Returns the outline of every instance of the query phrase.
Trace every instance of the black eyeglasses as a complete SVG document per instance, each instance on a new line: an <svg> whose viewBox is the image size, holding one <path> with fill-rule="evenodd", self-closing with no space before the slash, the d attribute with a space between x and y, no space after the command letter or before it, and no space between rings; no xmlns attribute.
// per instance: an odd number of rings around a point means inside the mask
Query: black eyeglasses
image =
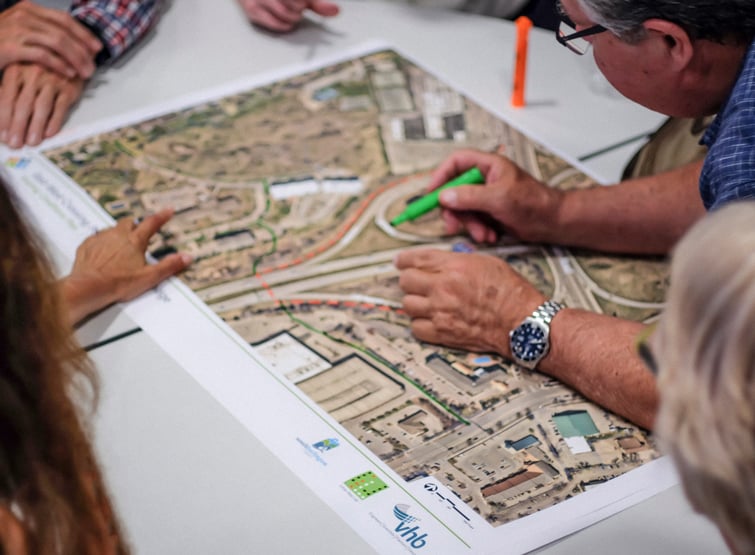
<svg viewBox="0 0 755 555"><path fill-rule="evenodd" d="M595 25L587 28L580 31L576 31L576 26L570 18L564 13L562 9L557 9L560 22L556 32L556 38L559 43L578 55L584 55L590 47L590 42L584 39L585 37L601 33L608 30L601 25Z"/></svg>
<svg viewBox="0 0 755 555"><path fill-rule="evenodd" d="M649 339L656 329L656 322L645 327L638 335L635 341L636 352L644 364L652 374L657 376L659 368L657 360L654 355L649 343Z"/></svg>

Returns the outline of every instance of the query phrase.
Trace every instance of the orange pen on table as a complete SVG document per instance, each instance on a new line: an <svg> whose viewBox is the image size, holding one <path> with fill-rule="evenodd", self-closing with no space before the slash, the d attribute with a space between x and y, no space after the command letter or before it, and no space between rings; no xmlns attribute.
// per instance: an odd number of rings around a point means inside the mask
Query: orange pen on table
<svg viewBox="0 0 755 555"><path fill-rule="evenodd" d="M511 101L512 106L517 107L523 107L525 104L525 86L529 30L533 25L532 21L525 16L521 16L515 20L517 32L516 43L516 53L513 90Z"/></svg>

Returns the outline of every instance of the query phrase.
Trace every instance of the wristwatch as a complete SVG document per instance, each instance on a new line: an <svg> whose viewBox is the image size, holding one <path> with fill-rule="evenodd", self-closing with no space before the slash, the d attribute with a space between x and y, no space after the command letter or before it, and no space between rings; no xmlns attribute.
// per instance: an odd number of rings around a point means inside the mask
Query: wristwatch
<svg viewBox="0 0 755 555"><path fill-rule="evenodd" d="M534 370L542 359L548 354L550 346L550 323L554 317L564 306L552 300L548 300L540 306L516 328L510 332L510 347L512 356L516 363L526 368Z"/></svg>

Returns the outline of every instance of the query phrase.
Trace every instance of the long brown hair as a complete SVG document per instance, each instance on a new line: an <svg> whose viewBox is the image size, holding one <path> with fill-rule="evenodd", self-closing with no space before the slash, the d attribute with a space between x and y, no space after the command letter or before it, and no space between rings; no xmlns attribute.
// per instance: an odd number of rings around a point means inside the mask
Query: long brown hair
<svg viewBox="0 0 755 555"><path fill-rule="evenodd" d="M76 344L64 317L56 283L46 257L22 219L4 182L0 179L0 500L6 515L12 514L22 528L28 554L88 555L127 552L120 538L86 432L72 396L78 401L87 400L95 406L97 386L93 370L85 354ZM0 554L5 550L0 536Z"/></svg>

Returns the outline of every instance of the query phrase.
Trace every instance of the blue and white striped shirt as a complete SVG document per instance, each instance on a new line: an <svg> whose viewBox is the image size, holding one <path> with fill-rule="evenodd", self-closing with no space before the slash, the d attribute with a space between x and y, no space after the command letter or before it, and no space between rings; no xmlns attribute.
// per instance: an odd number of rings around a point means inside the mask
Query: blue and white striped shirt
<svg viewBox="0 0 755 555"><path fill-rule="evenodd" d="M747 199L755 199L755 40L748 49L740 74L728 99L719 113L702 138L701 143L708 146L709 150L704 162L699 184L701 196L705 207L710 211L732 201Z"/></svg>

